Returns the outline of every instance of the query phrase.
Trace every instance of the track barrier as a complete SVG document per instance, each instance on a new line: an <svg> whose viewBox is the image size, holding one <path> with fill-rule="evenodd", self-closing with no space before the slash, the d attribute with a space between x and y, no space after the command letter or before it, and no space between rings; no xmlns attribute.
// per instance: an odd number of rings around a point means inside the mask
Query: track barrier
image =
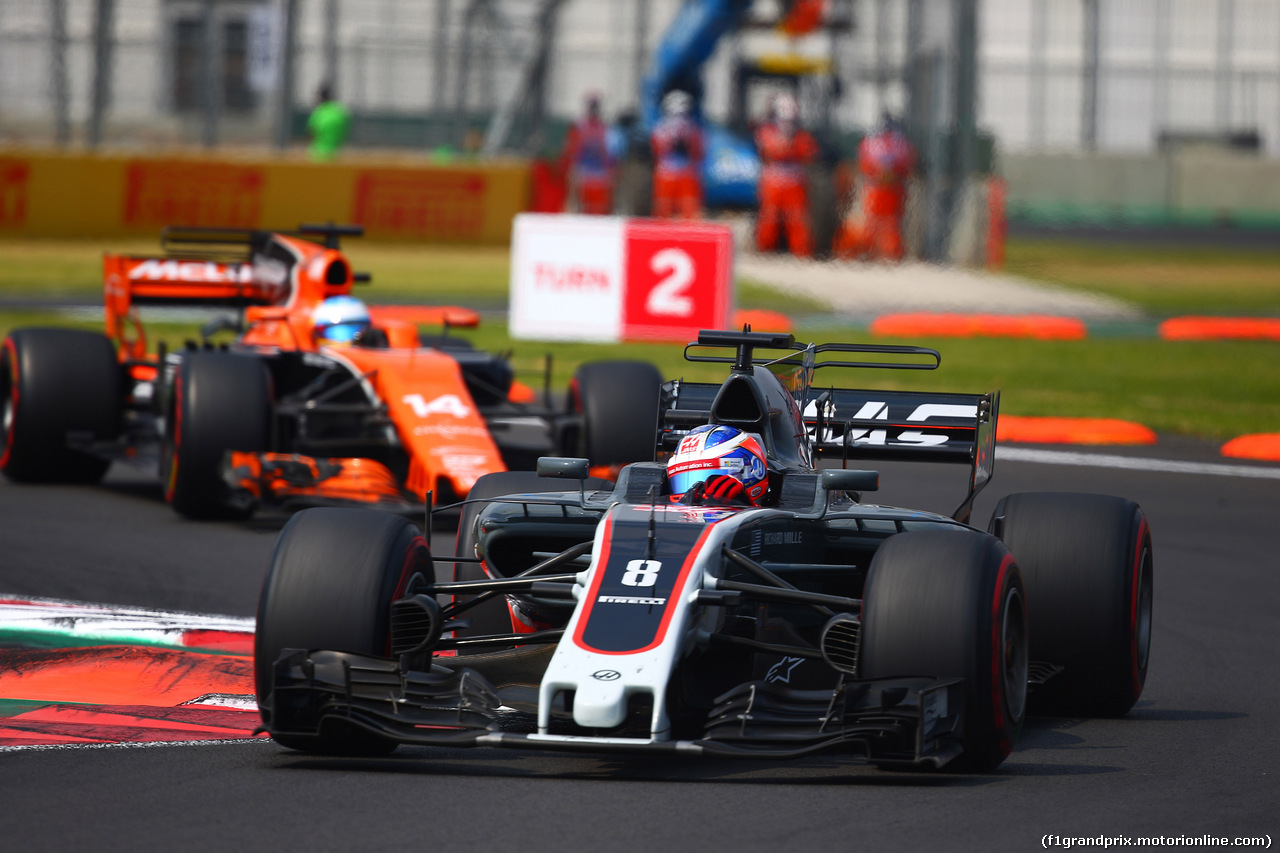
<svg viewBox="0 0 1280 853"><path fill-rule="evenodd" d="M1263 433L1246 435L1235 438L1224 444L1221 449L1221 454L1226 457L1275 461L1280 461L1280 433Z"/></svg>
<svg viewBox="0 0 1280 853"><path fill-rule="evenodd" d="M319 163L282 157L234 157L192 154L151 156L47 152L0 151L0 235L23 237L153 237L160 228L175 225L260 229L290 229L302 222L349 222L364 225L367 238L375 240L471 244L507 244L512 218L529 205L531 177L527 162L434 164L401 160Z"/></svg>
<svg viewBox="0 0 1280 853"><path fill-rule="evenodd" d="M1043 315L1015 315L918 312L880 315L870 324L870 332L875 335L886 336L983 337L1030 338L1040 340L1079 340L1087 337L1087 327L1080 318Z"/></svg>
<svg viewBox="0 0 1280 853"><path fill-rule="evenodd" d="M1280 341L1280 319L1270 318L1184 316L1164 320L1157 329L1160 339L1175 341L1243 340L1263 340Z"/></svg>
<svg viewBox="0 0 1280 853"><path fill-rule="evenodd" d="M997 422L997 441L1015 443L1100 445L1152 445L1157 443L1157 434L1146 426L1133 422L1118 419L1096 418L1036 417L1001 415Z"/></svg>

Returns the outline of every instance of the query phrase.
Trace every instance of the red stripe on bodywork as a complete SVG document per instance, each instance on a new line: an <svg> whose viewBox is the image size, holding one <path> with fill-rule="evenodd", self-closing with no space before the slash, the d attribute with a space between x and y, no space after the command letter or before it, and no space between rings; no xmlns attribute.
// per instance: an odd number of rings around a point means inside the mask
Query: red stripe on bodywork
<svg viewBox="0 0 1280 853"><path fill-rule="evenodd" d="M612 532L612 514L605 519L605 541L600 560L588 594L588 598L573 637L574 643L581 648L594 653L610 655L626 655L643 653L661 645L673 615L679 593L682 589L687 576L711 531L718 521L708 523L683 563L664 609L663 617L658 627L653 641L641 648L624 651L605 651L589 645L582 639L604 578L604 569L607 565Z"/></svg>

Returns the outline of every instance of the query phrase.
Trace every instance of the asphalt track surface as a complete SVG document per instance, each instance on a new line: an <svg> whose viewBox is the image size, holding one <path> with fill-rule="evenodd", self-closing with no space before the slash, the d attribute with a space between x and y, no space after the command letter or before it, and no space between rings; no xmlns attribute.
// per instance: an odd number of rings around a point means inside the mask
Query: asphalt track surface
<svg viewBox="0 0 1280 853"><path fill-rule="evenodd" d="M1086 466L1002 459L973 516L984 524L1000 495L1023 490L1094 491L1132 496L1145 507L1154 533L1156 578L1153 658L1143 699L1125 719L1032 719L1012 757L995 774L885 773L834 756L786 763L569 756L557 753L406 749L378 761L311 758L264 742L0 751L0 847L7 850L376 850L407 849L561 851L594 850L1030 850L1046 836L1270 836L1280 835L1277 732L1280 576L1277 557L1280 481L1278 466L1240 466L1269 476L1233 476L1211 446L1185 442L1087 453L1193 464L1188 471ZM31 487L0 481L0 593L250 616L280 520L222 524L184 522L163 506L158 488L117 466L102 487ZM949 511L963 494L964 468L884 465L879 501ZM442 527L436 534L438 552L451 549L452 532Z"/></svg>

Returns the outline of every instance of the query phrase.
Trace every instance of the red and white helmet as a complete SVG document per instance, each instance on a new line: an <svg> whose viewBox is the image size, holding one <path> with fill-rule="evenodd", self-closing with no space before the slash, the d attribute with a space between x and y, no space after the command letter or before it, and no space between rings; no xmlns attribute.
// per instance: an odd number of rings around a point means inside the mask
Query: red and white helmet
<svg viewBox="0 0 1280 853"><path fill-rule="evenodd" d="M763 444L759 437L730 426L720 425L704 425L693 429L683 438L667 464L667 473L673 496L677 499L696 485L717 474L728 474L743 483L753 503L758 503L766 492L768 483L767 459Z"/></svg>

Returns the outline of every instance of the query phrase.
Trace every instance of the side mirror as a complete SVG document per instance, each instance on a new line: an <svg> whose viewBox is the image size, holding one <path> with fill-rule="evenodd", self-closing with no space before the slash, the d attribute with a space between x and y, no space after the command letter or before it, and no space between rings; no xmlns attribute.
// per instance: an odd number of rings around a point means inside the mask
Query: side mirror
<svg viewBox="0 0 1280 853"><path fill-rule="evenodd" d="M578 480L586 480L590 474L590 461L585 458L561 457L539 457L536 466L537 475L541 477Z"/></svg>
<svg viewBox="0 0 1280 853"><path fill-rule="evenodd" d="M848 469L826 469L821 472L821 488L826 491L878 491L879 479L879 471Z"/></svg>

